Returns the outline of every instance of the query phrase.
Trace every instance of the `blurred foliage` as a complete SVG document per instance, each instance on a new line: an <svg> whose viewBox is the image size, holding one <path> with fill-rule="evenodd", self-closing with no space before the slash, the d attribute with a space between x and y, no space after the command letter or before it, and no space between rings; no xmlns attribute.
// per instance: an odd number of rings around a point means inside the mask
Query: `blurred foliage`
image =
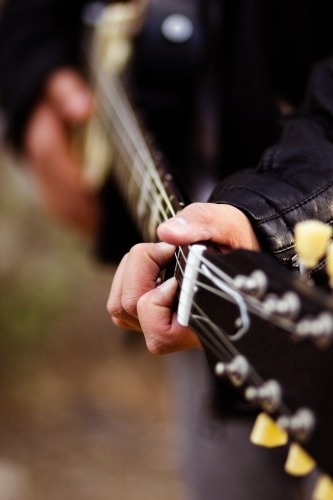
<svg viewBox="0 0 333 500"><path fill-rule="evenodd" d="M12 165L7 157L2 157L0 173L0 331L0 348L1 358L0 373L9 369L16 371L22 368L26 368L26 364L34 361L34 354L41 348L58 316L74 305L74 285L79 273L79 268L83 266L87 258L85 244L80 248L81 242L69 231L65 230L43 213L36 195L34 187L28 180L27 176L16 165Z"/></svg>

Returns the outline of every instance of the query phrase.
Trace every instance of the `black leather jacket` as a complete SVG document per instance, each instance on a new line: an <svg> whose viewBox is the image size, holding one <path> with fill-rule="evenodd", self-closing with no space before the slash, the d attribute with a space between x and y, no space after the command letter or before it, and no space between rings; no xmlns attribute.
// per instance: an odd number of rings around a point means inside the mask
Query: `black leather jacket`
<svg viewBox="0 0 333 500"><path fill-rule="evenodd" d="M315 65L311 75L305 99L299 110L283 120L281 139L276 144L265 151L256 169L239 172L229 177L219 184L211 197L211 201L217 203L227 203L235 206L245 212L250 219L264 249L272 253L284 263L289 263L294 254L294 244L293 229L296 222L313 218L332 224L333 218L333 59L328 59Z"/></svg>
<svg viewBox="0 0 333 500"><path fill-rule="evenodd" d="M219 25L219 59L214 61L219 88L217 104L220 120L220 178L225 178L216 188L210 200L215 203L228 203L242 209L251 220L264 249L272 253L287 264L293 255L293 227L297 221L313 217L331 224L333 213L332 193L333 166L333 61L330 57L333 39L331 2L327 0L235 0L231 2L211 2L211 19L218 5L220 10ZM0 29L0 95L10 141L19 148L26 121L41 91L46 77L57 68L68 65L78 65L79 12L84 0L7 0L3 8ZM288 100L296 111L279 121L279 109L275 103Z"/></svg>

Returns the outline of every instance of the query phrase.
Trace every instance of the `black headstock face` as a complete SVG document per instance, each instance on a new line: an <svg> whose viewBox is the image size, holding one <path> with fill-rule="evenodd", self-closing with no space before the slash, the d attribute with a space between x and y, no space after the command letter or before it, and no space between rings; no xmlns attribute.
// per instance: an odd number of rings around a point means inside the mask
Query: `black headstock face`
<svg viewBox="0 0 333 500"><path fill-rule="evenodd" d="M302 445L325 472L333 475L332 451L333 447L333 389L330 384L333 379L333 297L303 281L298 274L285 269L269 255L239 250L224 255L212 254L206 250L201 255L196 276L189 324L201 339L205 347L216 359L216 373L229 379L234 386L276 419L282 418L291 438ZM305 422L296 420L300 410L308 412Z"/></svg>

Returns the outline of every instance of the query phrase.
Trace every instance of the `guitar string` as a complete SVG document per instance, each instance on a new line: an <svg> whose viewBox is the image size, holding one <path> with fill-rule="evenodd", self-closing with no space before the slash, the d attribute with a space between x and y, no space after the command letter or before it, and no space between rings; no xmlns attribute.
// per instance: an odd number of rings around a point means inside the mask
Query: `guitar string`
<svg viewBox="0 0 333 500"><path fill-rule="evenodd" d="M137 149L140 153L141 159L146 168L146 172L148 171L157 188L160 190L160 194L168 207L170 212L174 217L175 213L174 208L170 202L164 186L160 178L149 151L146 147L144 149L150 161L147 163L142 156L142 145L145 145L144 137L142 135L135 116L131 108L125 93L120 82L116 76L110 77L116 87L117 93L113 93L113 96L117 95L118 101L118 110L119 106L123 108L126 101L126 113L130 118L127 128L117 111L117 107L111 103L109 89L110 81L106 82L102 81L101 73L97 73L97 71L91 66L92 74L98 84L100 89L102 89L106 100L118 117L122 125L124 130L132 129L132 134L134 133L137 137L140 144L141 141L141 147ZM107 107L101 98L101 103L107 116L109 116L108 105ZM143 176L139 170L136 161L135 163L136 167L142 178ZM180 247L180 252L186 260L182 249ZM134 159L126 147L128 153L132 158L134 164ZM148 192L151 192L151 188L148 184ZM164 215L166 221L168 219L167 214ZM179 265L178 257L176 257L178 267ZM136 127L132 126L132 122L136 124ZM111 123L113 118L109 117ZM153 194L153 200L156 201Z"/></svg>
<svg viewBox="0 0 333 500"><path fill-rule="evenodd" d="M159 196L156 196L157 191L152 189L153 184L148 182L147 176L142 173L144 171L138 168L138 163L133 155L130 151L128 146L125 142L124 136L114 127L109 127L109 122L100 114L99 117L104 123L105 126L110 128L109 131L116 134L125 148L125 153L118 146L114 149L119 152L122 157L125 166L127 166L128 170L132 175L131 177L137 186L139 192L145 199L148 205L152 202L155 202L158 206L159 211L158 214L162 214L163 219L160 218L156 220L159 223L168 218L166 211L161 203ZM128 166L128 162L126 162L125 154L126 152L131 159L136 168L131 171ZM133 173L138 173L142 181L145 185L145 189L143 190L137 178ZM111 120L111 117L108 118ZM115 144L115 141L112 142Z"/></svg>
<svg viewBox="0 0 333 500"><path fill-rule="evenodd" d="M169 217L160 200L160 196L156 196L156 189L159 187L149 182L147 185L147 176L144 176L141 171L138 167L138 165L128 147L124 142L123 138L118 134L121 141L124 144L125 150L130 157L131 157L132 161L136 166L136 170L146 184L146 193L143 193L139 184L136 178L132 172L132 178L137 185L139 191L145 198L147 204L151 201L153 201L157 207L157 210L155 210L153 215L155 222L159 223L163 221L168 219ZM110 129L109 122L105 121L104 117L101 116L100 117L104 122L105 128ZM112 120L107 109L106 110L105 105L102 101L105 113L108 115L109 120ZM123 152L121 151L123 158L124 163L129 170L128 162L125 160ZM171 204L171 208L172 212L171 215L176 215ZM157 224L155 224L154 229L154 233L156 233ZM158 218L158 215L162 215L163 218ZM116 111L113 105L112 109ZM119 151L119 147L115 149ZM150 199L146 196L150 195ZM155 189L152 192L152 187ZM114 129L117 133L119 132L115 129ZM180 253L183 253L182 249ZM167 194L164 192L165 196Z"/></svg>
<svg viewBox="0 0 333 500"><path fill-rule="evenodd" d="M120 115L120 108L123 107L123 113L127 112L130 116L130 119L126 119L129 124L137 122L135 116L131 111L129 106L124 106L125 99L127 100L126 96L119 96L121 90L121 86L116 85L115 87L117 91L114 95L116 95L119 102L117 107L112 103L110 97L108 100L117 116L118 119L121 123L124 130L127 130L127 136L131 136L128 131L130 127L131 128L133 133L137 133L137 127L133 127L126 126L125 123L126 116L122 119ZM126 150L133 159L133 155L129 150L128 145L124 141L122 137L118 134ZM109 118L112 124L112 117L110 117L107 108L103 102L102 103L105 111ZM183 273L184 271L181 265L178 257L176 257L179 270ZM101 79L98 80L107 98L107 95ZM150 193L154 199L155 193ZM140 142L144 142L141 136L140 138ZM144 160L141 154L141 156L142 162ZM182 255L186 261L184 254ZM141 173L142 179L144 177ZM132 138L132 144L134 141ZM121 150L119 154L122 154ZM137 148L138 146L133 145ZM167 215L165 213L164 217ZM117 95L118 92L118 97ZM134 159L133 162L134 164ZM119 152L119 148L118 149Z"/></svg>
<svg viewBox="0 0 333 500"><path fill-rule="evenodd" d="M209 345L209 349L213 352L213 350L215 355L219 360L219 356L222 352L219 345L214 342L211 341L216 339L205 326L202 322L205 321L210 328L215 331L215 334L221 339L221 333L226 336L228 335L221 327L217 327L205 314L197 305L196 308L201 315L192 315L193 319L200 327L204 332L210 341ZM251 377L252 382L258 386L262 385L264 381L262 378L250 364L249 366L250 368L249 373L249 377ZM232 353L226 349L224 351L224 355L227 361L234 359L235 356L240 355L240 353L237 349L233 349ZM212 347L213 344L216 348Z"/></svg>
<svg viewBox="0 0 333 500"><path fill-rule="evenodd" d="M144 180L145 174L149 173L151 179L159 190L159 193L163 198L171 213L175 215L174 209L170 201L162 181L161 180L150 153L148 149L145 145L145 140L141 132L135 115L132 111L129 103L120 83L116 82L115 77L113 83L115 90L113 97L114 103L117 99L117 104L113 104L109 95L101 78L99 76L98 81L100 85L107 102L110 104L114 112L122 125L123 130L127 131L127 135L131 140L135 150L138 152L144 166L145 166L145 170L139 170L137 161L135 166L139 171L139 173ZM101 101L107 116L109 115L108 107L105 106L105 102ZM134 159L131 153L127 150L132 160ZM109 117L111 121L113 119Z"/></svg>
<svg viewBox="0 0 333 500"><path fill-rule="evenodd" d="M205 321L209 327L215 330L215 334L219 336L223 340L220 336L221 332L223 333L223 329L214 324L201 309L195 304L196 308L201 315L193 315L192 317L195 322L199 323L200 327L211 340L212 336L209 332L201 322ZM251 364L249 364L249 374L248 378L251 378L253 383L259 387L263 385L264 380ZM289 415L291 412L287 405L282 401L279 406L279 412L282 414ZM241 353L237 350L233 345L229 346L232 348L234 356ZM210 349L212 349L212 344L207 343ZM227 338L225 335L224 340L228 342ZM229 357L230 361L234 358ZM216 357L218 357L215 352Z"/></svg>
<svg viewBox="0 0 333 500"><path fill-rule="evenodd" d="M192 315L193 320L203 319L214 331L216 335L205 332L210 340L215 344L216 336L225 344L228 349L228 352L234 356L240 353L230 339L228 334L220 327L210 320L210 319L202 310L194 300L193 302L193 306L200 314L200 316ZM206 284L196 280L194 285L205 289L213 294L225 299L235 304L235 300L229 295ZM207 260L204 256L201 256L201 260L214 271L218 271L229 282L233 281L229 276ZM259 374L251 366L252 378L260 385L263 381ZM200 273L204 275L201 268L197 267L196 270ZM222 353L226 353L224 349L219 352Z"/></svg>
<svg viewBox="0 0 333 500"><path fill-rule="evenodd" d="M147 194L144 194L145 198L148 203L152 201L157 201L155 196L156 192L151 190L151 183L147 187ZM132 154L127 146L124 142L124 140L118 132L116 127L112 127L112 131L117 133L118 136L124 146L126 151L136 165L137 165ZM162 205L162 207L156 215L162 215L157 220L158 224L159 223L166 220L169 218L166 212ZM175 258L180 271L183 275L184 270L182 269L178 255L176 252ZM141 172L139 168L134 169L134 171L138 172L144 182L146 182L146 178ZM110 130L109 121L107 121L100 115L99 117L103 120L105 126ZM139 183L136 178L132 174L132 178L133 178L137 186L139 191L142 192ZM179 247L180 252L182 256L186 261L185 255L182 249ZM128 167L127 163L122 152L120 150L120 154L122 155L124 163ZM108 112L104 107L104 110L108 115L109 120L112 120L112 117L110 117ZM174 209L171 215L175 215ZM159 196L157 200L159 203ZM119 146L117 149L119 152Z"/></svg>
<svg viewBox="0 0 333 500"><path fill-rule="evenodd" d="M125 125L124 121L126 119L122 119L117 110L118 109L119 111L119 105L116 109L116 104L111 103L112 109L114 110L116 114L118 119L121 123L124 129L128 131L130 127ZM117 134L129 155L129 156L133 158L132 154L129 150L128 146L125 143L122 137L117 133ZM184 270L183 270L178 257L176 257L178 266L182 274L183 274ZM234 354L237 354L237 351L233 349L232 343L228 342L227 342L229 349L234 350ZM104 103L102 103L104 108L105 112L109 115L109 113ZM135 118L134 114L131 113L131 119L129 122L131 123L133 118L134 120ZM154 193L149 193L151 194L154 199ZM112 118L109 116L111 122L112 124ZM141 154L141 158L144 162L144 160ZM186 260L184 254L183 255L183 256L186 262ZM134 147L138 147L138 145L134 145ZM220 337L223 342L223 336L222 338ZM121 150L119 154L122 154ZM142 173L140 177L143 177ZM105 89L103 88L103 89L105 93ZM132 143L134 142L132 138ZM122 99L121 102L123 104ZM119 152L119 148L117 148L118 150ZM224 341L226 343L225 338ZM118 94L113 94L116 95Z"/></svg>
<svg viewBox="0 0 333 500"><path fill-rule="evenodd" d="M125 130L133 128L132 132L136 134L131 137L128 133L134 147L140 154L141 159L147 170L145 171L138 169L138 164L129 149L123 138L116 128L113 125L113 131L116 132L118 137L125 148L125 152L130 156L137 171L146 185L148 196L144 198L147 202L152 201L158 204L158 210L157 215L162 215L165 221L168 218L163 206L160 203L160 198L156 194L156 189L152 190L153 184L158 189L166 202L172 215L175 215L174 209L170 203L164 186L160 180L158 172L152 166L153 161L148 151L148 160L143 157L142 150L142 146L145 142L143 137L141 134L136 138L141 147L132 139L139 132L133 127L125 126L124 120L119 114L115 105L110 101L100 78L98 80L105 95L110 104L115 115ZM213 324L208 317L204 317L205 321L208 321L211 327L215 329L215 333L218 333L220 340L226 344L232 352L229 351L220 347L220 355L223 354L227 358L231 359L231 354L237 355L239 353L223 334L222 329ZM134 123L138 123L133 112L132 114L130 107L129 109L122 110L130 114L131 120L127 120L130 125L134 119ZM258 385L263 381L251 366L251 371L253 371L252 378L255 378ZM105 112L109 118L112 125L113 119L109 116L109 112L102 99L99 100L103 107ZM115 148L122 156L124 164L128 166L128 164L125 159L123 151L119 148ZM176 256L177 264L182 274L185 273L180 263L178 256ZM211 341L210 345L212 349L212 341L216 341L216 338L208 332L207 333ZM142 195L146 196L141 190L136 178L132 174L132 177L136 183ZM151 181L147 186L147 179L145 174L149 172ZM119 105L124 104L118 96ZM194 307L198 308L197 303L193 302ZM186 263L186 258L181 249L181 251ZM195 321L197 322L198 318L193 316ZM162 219L155 220L160 223ZM215 294L216 290L212 289L212 290ZM119 92L119 88L117 88L118 94ZM199 281L197 285L201 285Z"/></svg>
<svg viewBox="0 0 333 500"><path fill-rule="evenodd" d="M135 116L131 109L124 91L122 90L123 95L121 97L119 90L122 88L120 82L117 86L118 96L118 102L119 106L123 106L126 101L126 111L130 116L127 126L124 122L126 118L121 119L119 112L120 108L113 104L104 87L100 78L97 77L98 83L100 84L106 99L122 125L122 129L127 130L127 137L131 139L134 147L138 149L138 151L146 150L150 160L149 164L146 164L141 152L140 156L142 161L148 170L156 187L160 189L160 195L162 195L167 204L172 215L176 214L167 194L163 184L155 167L149 151L145 146L145 142L137 124L137 121ZM147 172L138 168L138 163L134 161L135 159L124 142L121 137L121 140L125 147L126 151L132 160L133 164L141 177L146 184L147 190L154 202L160 205L160 198L155 196L156 192L152 193L150 182L147 187L147 181L146 177L142 172ZM108 123L112 124L112 118L109 114L108 106L101 99L100 101L106 114L110 121L110 122L105 123L105 126L111 128ZM133 135L130 136L129 132L130 128L134 134L139 134L140 147L134 144ZM162 215L166 221L169 217L163 208ZM182 249L180 248L181 255L186 259ZM139 185L137 183L139 191L142 192ZM128 163L125 163L130 172ZM176 256L177 264L179 264L178 258ZM151 176L151 171L155 174ZM136 123L135 127L131 124ZM117 93L112 94L117 96ZM155 180L158 179L158 184Z"/></svg>

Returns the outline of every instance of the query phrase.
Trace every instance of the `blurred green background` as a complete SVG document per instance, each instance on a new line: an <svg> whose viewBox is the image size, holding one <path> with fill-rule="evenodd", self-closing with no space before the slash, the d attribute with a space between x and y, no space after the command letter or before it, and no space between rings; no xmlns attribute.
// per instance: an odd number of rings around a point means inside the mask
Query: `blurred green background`
<svg viewBox="0 0 333 500"><path fill-rule="evenodd" d="M114 268L98 265L84 241L48 217L41 208L36 189L25 170L3 150L0 161L0 321L0 500L180 500L185 499L173 445L173 429L170 412L170 399L165 378L163 360L148 353L140 334L121 331L113 326L106 310L106 303Z"/></svg>

